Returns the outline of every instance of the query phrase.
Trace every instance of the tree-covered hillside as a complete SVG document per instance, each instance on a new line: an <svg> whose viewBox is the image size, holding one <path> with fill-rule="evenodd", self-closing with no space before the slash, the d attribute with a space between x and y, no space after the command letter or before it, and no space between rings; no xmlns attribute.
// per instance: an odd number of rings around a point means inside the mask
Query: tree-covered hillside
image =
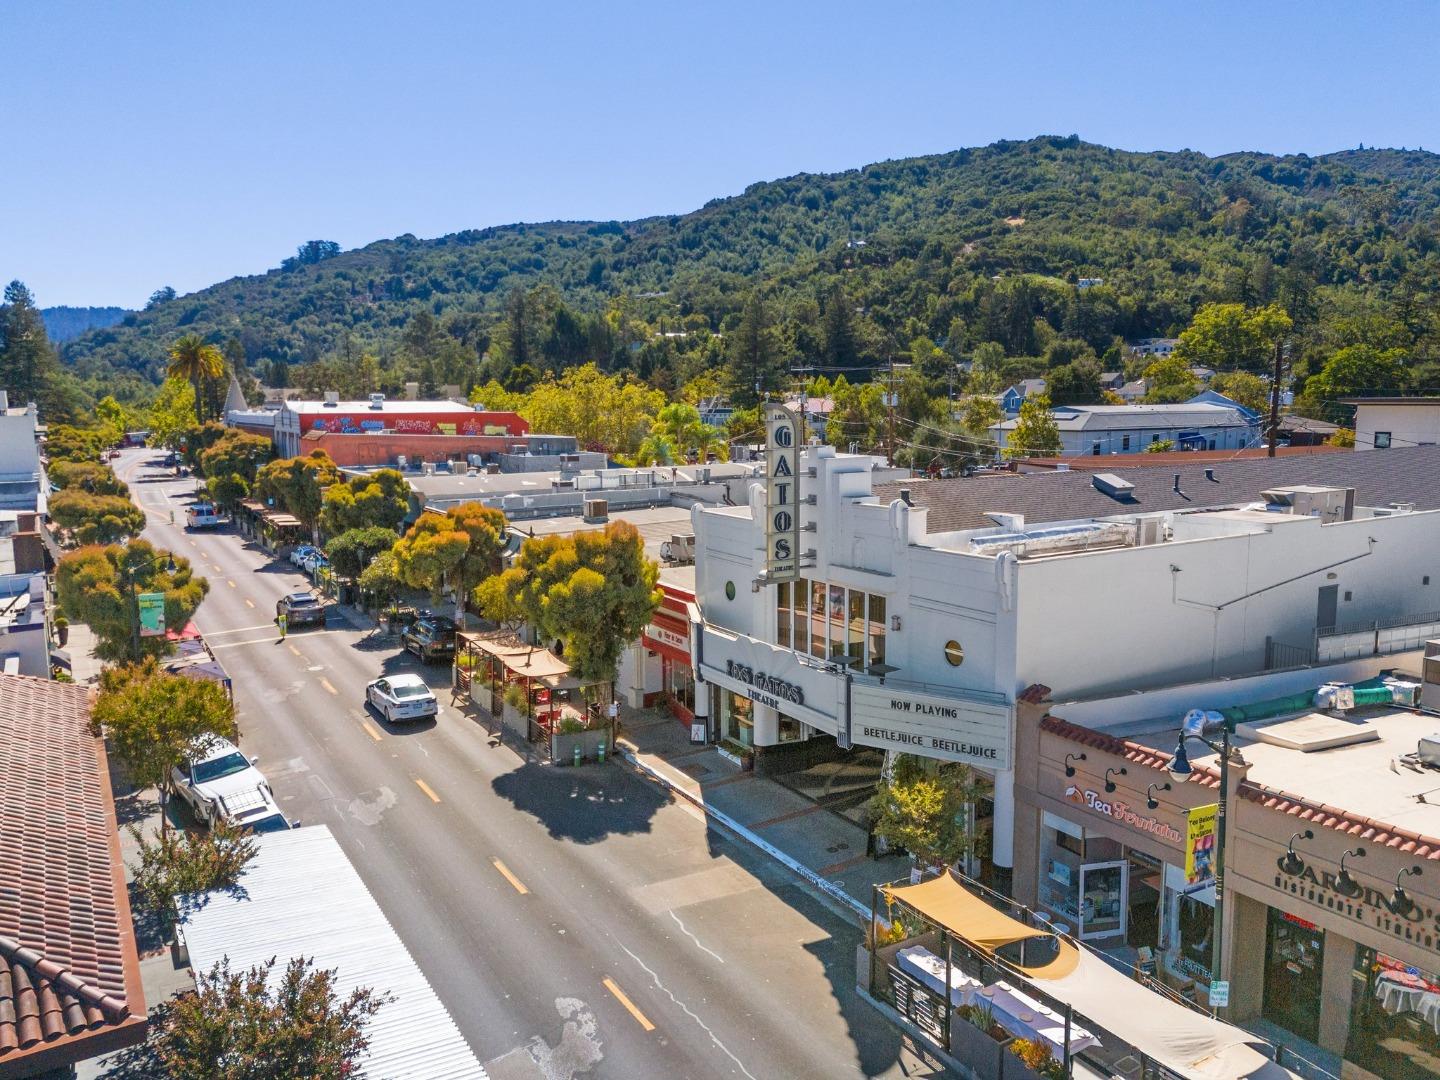
<svg viewBox="0 0 1440 1080"><path fill-rule="evenodd" d="M1053 136L762 183L688 214L629 222L526 224L463 232L426 242L407 235L346 252L314 241L276 270L152 304L113 327L92 331L62 347L62 360L83 378L128 371L158 382L169 346L180 334L199 333L263 379L386 389L414 377L428 384L500 382L523 387L547 371L594 360L603 370L629 369L669 390L722 362L739 383L771 383L785 367L864 370L927 345L960 360L993 343L1016 371L1072 362L1082 350L1108 367L1120 365L1122 339L1178 335L1207 301L1283 306L1293 320L1297 372L1317 371L1334 349L1352 345L1403 350L1405 368L1427 382L1440 355L1435 306L1440 287L1440 157L1420 151L1357 150L1320 157L1127 152ZM1103 278L1103 284L1077 289L1081 278Z"/></svg>
<svg viewBox="0 0 1440 1080"><path fill-rule="evenodd" d="M127 309L116 307L88 307L58 306L41 309L41 314L48 337L52 342L61 343L77 337L91 329L108 327L119 323L128 313Z"/></svg>

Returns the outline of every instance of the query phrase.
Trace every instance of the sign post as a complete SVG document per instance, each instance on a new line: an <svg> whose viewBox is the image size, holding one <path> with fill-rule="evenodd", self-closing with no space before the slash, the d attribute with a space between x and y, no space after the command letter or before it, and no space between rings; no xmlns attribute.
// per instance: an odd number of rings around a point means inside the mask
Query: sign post
<svg viewBox="0 0 1440 1080"><path fill-rule="evenodd" d="M798 489L800 426L794 412L781 405L767 402L764 407L767 436L766 456L767 466L765 489L766 511L766 583L792 582L799 577L800 543L800 523Z"/></svg>

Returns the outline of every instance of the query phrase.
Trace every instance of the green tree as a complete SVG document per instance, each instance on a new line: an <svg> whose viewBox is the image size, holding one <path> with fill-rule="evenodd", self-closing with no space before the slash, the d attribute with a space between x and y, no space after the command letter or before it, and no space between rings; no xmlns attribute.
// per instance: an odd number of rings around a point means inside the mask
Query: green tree
<svg viewBox="0 0 1440 1080"><path fill-rule="evenodd" d="M396 567L401 579L414 588L426 588L437 600L447 587L453 588L458 619L473 586L500 569L500 558L505 548L508 525L503 511L476 503L466 503L450 508L443 514L428 512L420 516L394 548Z"/></svg>
<svg viewBox="0 0 1440 1080"><path fill-rule="evenodd" d="M662 466L675 464L681 455L669 437L661 432L652 430L641 443L634 457L634 464L641 467L658 465Z"/></svg>
<svg viewBox="0 0 1440 1080"><path fill-rule="evenodd" d="M831 289L825 305L822 324L823 362L828 367L841 370L857 366L859 362L859 349L855 330L853 305L839 284Z"/></svg>
<svg viewBox="0 0 1440 1080"><path fill-rule="evenodd" d="M164 381L150 406L148 416L149 441L152 446L177 448L181 436L194 426L197 408L194 388L183 379L174 378Z"/></svg>
<svg viewBox="0 0 1440 1080"><path fill-rule="evenodd" d="M208 591L208 581L192 574L189 562L182 557L174 557L175 571L165 569L165 552L138 538L123 547L117 545L83 547L62 557L56 569L56 586L59 603L69 617L87 623L98 639L96 654L106 660L117 660L130 655L135 610L129 587L132 567L135 593L160 592L165 596L166 627L184 627ZM153 655L164 651L167 645L161 638L141 638L141 651Z"/></svg>
<svg viewBox="0 0 1440 1080"><path fill-rule="evenodd" d="M222 510L233 513L238 504L250 494L251 486L241 475L233 472L209 477L206 481L206 491L212 502Z"/></svg>
<svg viewBox="0 0 1440 1080"><path fill-rule="evenodd" d="M314 970L310 959L295 958L276 976L274 958L243 972L231 972L226 961L216 964L209 972L196 972L196 991L178 996L150 1039L168 1080L287 1080L300 1077L342 1078L356 1075L357 1063L368 1046L367 1023L393 996L361 986L342 999L335 991L335 970Z"/></svg>
<svg viewBox="0 0 1440 1080"><path fill-rule="evenodd" d="M154 787L161 796L162 832L167 826L166 803L174 791L172 770L207 748L217 738L234 739L236 732L232 702L222 685L211 681L162 672L152 656L139 663L109 668L103 672L91 716L92 731L105 737L113 753L123 764L132 783L141 788Z"/></svg>
<svg viewBox="0 0 1440 1080"><path fill-rule="evenodd" d="M729 360L734 389L732 401L739 408L755 407L765 394L776 391L782 386L784 360L767 305L758 287L751 290L742 310L739 323L729 340Z"/></svg>
<svg viewBox="0 0 1440 1080"><path fill-rule="evenodd" d="M176 340L168 351L167 377L184 379L189 382L195 394L195 416L197 424L204 421L201 403L201 386L207 380L218 379L226 369L223 355L217 347L206 343L199 334L188 333Z"/></svg>
<svg viewBox="0 0 1440 1080"><path fill-rule="evenodd" d="M530 391L521 412L534 431L574 433L582 448L629 455L635 453L665 402L665 396L627 375L605 375L592 362L566 371L557 379L550 375Z"/></svg>
<svg viewBox="0 0 1440 1080"><path fill-rule="evenodd" d="M884 778L868 805L874 832L892 847L910 852L923 869L952 866L962 859L985 851L987 839L972 826L968 808L984 794L981 786L968 766L941 763L907 754L897 755L889 776Z"/></svg>
<svg viewBox="0 0 1440 1080"><path fill-rule="evenodd" d="M395 469L382 469L352 477L346 482L333 484L324 492L320 521L322 532L329 536L336 536L347 531L375 526L394 531L409 513L409 487L402 474Z"/></svg>
<svg viewBox="0 0 1440 1080"><path fill-rule="evenodd" d="M1168 356L1157 358L1144 369L1143 375L1148 385L1145 401L1152 403L1179 403L1187 401L1198 392L1199 384L1188 363L1175 352Z"/></svg>
<svg viewBox="0 0 1440 1080"><path fill-rule="evenodd" d="M44 407L59 370L41 315L28 288L16 279L5 288L0 313L0 386L8 390L12 405L20 406L30 401L38 402Z"/></svg>
<svg viewBox="0 0 1440 1080"><path fill-rule="evenodd" d="M336 573L344 578L355 579L381 554L392 550L398 539L394 529L381 526L366 526L348 529L333 538L326 547L327 555Z"/></svg>
<svg viewBox="0 0 1440 1080"><path fill-rule="evenodd" d="M1273 362L1273 348L1292 330L1292 320L1283 309L1273 304L1256 309L1237 303L1211 303L1201 307L1180 337L1173 355L1188 366L1199 365L1209 367L1217 372L1242 371L1258 372L1268 370Z"/></svg>
<svg viewBox="0 0 1440 1080"><path fill-rule="evenodd" d="M275 460L258 469L254 489L261 498L270 499L314 531L319 522L325 490L339 480L340 472L331 458L321 450L316 450L307 456Z"/></svg>
<svg viewBox="0 0 1440 1080"><path fill-rule="evenodd" d="M104 431L96 428L85 428L68 425L59 425L49 429L45 441L45 452L51 461L96 462L108 445Z"/></svg>
<svg viewBox="0 0 1440 1080"><path fill-rule="evenodd" d="M253 483L260 468L273 457L273 442L266 437L226 428L211 443L198 450L197 459L201 474L208 477L236 475L248 483Z"/></svg>
<svg viewBox="0 0 1440 1080"><path fill-rule="evenodd" d="M965 399L961 409L961 424L967 432L984 437L989 437L990 428L1004 420L1004 411L994 396L976 394Z"/></svg>
<svg viewBox="0 0 1440 1080"><path fill-rule="evenodd" d="M718 431L701 420L699 410L693 405L681 402L672 402L659 410L652 433L666 439L670 445L684 455L695 454L702 462L707 454L722 447Z"/></svg>
<svg viewBox="0 0 1440 1080"><path fill-rule="evenodd" d="M142 904L168 925L173 918L177 898L233 887L258 849L252 836L223 820L216 819L206 831L170 830L163 828L147 837L137 825L129 828L137 846L139 862L130 866L136 891Z"/></svg>
<svg viewBox="0 0 1440 1080"><path fill-rule="evenodd" d="M1026 457L1049 457L1058 456L1062 444L1057 424L1050 412L1051 402L1047 395L1035 395L1022 402L1015 426L1011 431L1002 452L1007 459Z"/></svg>
<svg viewBox="0 0 1440 1080"><path fill-rule="evenodd" d="M74 461L62 458L57 460L52 459L46 473L54 486L62 491L73 490L99 495L111 495L128 496L128 488L115 474L109 465L89 460Z"/></svg>
<svg viewBox="0 0 1440 1080"><path fill-rule="evenodd" d="M404 586L404 580L400 575L395 554L393 548L377 554L358 576L357 583L362 591L370 595L381 605L394 601L399 595Z"/></svg>
<svg viewBox="0 0 1440 1080"><path fill-rule="evenodd" d="M1310 415L1338 421L1346 417L1348 409L1340 402L1341 398L1393 393L1399 390L1405 377L1404 351L1399 349L1379 349L1370 345L1352 345L1338 350L1325 363L1321 370L1306 381L1302 398L1297 404L1297 409Z"/></svg>
<svg viewBox="0 0 1440 1080"><path fill-rule="evenodd" d="M1159 439L1151 442L1144 447L1144 452L1149 453L1161 453L1173 451L1176 446L1174 440L1166 439Z"/></svg>
<svg viewBox="0 0 1440 1080"><path fill-rule="evenodd" d="M1269 408L1269 385L1265 380L1249 372L1218 372L1210 381L1210 388L1258 414L1265 414Z"/></svg>
<svg viewBox="0 0 1440 1080"><path fill-rule="evenodd" d="M145 514L125 495L111 495L91 494L82 490L71 489L58 492L49 500L49 514L56 523L73 533L80 544L112 544L140 534L146 526Z"/></svg>
<svg viewBox="0 0 1440 1080"><path fill-rule="evenodd" d="M636 639L659 605L658 566L644 555L643 540L633 525L612 520L603 531L584 531L571 536L537 537L526 540L513 566L498 576L500 582L478 591L474 598L488 617L500 622L511 622L519 613L543 640L560 639L573 675L589 686L612 683L622 650Z"/></svg>
<svg viewBox="0 0 1440 1080"><path fill-rule="evenodd" d="M1093 404L1102 401L1099 363L1093 357L1059 365L1049 370L1046 377L1046 390L1055 405Z"/></svg>

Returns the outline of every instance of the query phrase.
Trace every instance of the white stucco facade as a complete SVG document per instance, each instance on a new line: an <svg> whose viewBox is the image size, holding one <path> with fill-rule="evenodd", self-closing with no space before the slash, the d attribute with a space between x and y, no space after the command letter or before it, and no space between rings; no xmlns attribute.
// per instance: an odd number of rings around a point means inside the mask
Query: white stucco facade
<svg viewBox="0 0 1440 1080"><path fill-rule="evenodd" d="M1440 398L1382 399L1356 400L1355 433L1355 450L1384 449L1425 445L1440 445Z"/></svg>
<svg viewBox="0 0 1440 1080"><path fill-rule="evenodd" d="M764 582L763 500L757 483L749 506L695 509L698 607L704 620L693 649L697 679L743 697L756 747L823 731L841 741L969 762L995 777L994 859L998 866L1010 866L1010 738L995 740L1013 722L1015 697L1032 684L1044 684L1058 701L1257 671L1267 663L1267 639L1299 649L1312 645L1318 625L1338 626L1440 610L1440 512L1383 514L1355 507L1352 519L1332 521L1268 509L1257 490L1254 507L1110 518L1024 532L1024 522L956 533L927 534L926 511L898 500L883 506L871 495L869 461L822 447L807 451L801 462L804 601L797 609L794 587ZM816 656L814 627L825 626L826 644ZM810 634L801 640L800 609Z"/></svg>

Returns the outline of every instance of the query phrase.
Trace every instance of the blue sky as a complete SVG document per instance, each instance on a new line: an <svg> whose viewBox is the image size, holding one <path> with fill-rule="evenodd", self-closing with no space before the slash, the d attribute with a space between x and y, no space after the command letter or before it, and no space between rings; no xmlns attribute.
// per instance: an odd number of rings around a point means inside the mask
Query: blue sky
<svg viewBox="0 0 1440 1080"><path fill-rule="evenodd" d="M686 211L759 180L1042 134L1069 134L1121 148L1321 153L1360 145L1440 148L1440 91L1432 51L1440 36L1440 4L1240 3L905 2L633 3L265 2L230 4L0 0L0 280L25 279L41 304L139 304L166 283L183 292L275 266L305 239L333 239L348 247L408 232L424 237L519 220L623 218Z"/></svg>

